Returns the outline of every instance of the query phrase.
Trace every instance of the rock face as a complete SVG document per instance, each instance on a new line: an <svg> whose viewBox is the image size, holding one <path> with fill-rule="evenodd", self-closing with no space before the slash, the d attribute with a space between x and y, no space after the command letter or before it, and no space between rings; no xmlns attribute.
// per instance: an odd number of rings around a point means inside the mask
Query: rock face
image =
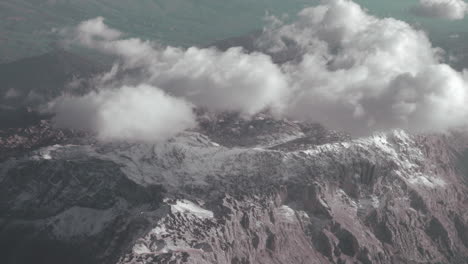
<svg viewBox="0 0 468 264"><path fill-rule="evenodd" d="M315 125L274 119L262 114L247 122L233 115L200 115L202 127L157 144L101 143L80 141L28 148L20 152L11 152L0 165L0 247L7 264L14 263L226 263L231 264L282 263L465 263L468 258L468 154L464 135L410 135L401 130L357 139Z"/></svg>
<svg viewBox="0 0 468 264"><path fill-rule="evenodd" d="M76 141L77 140L84 141L79 139L79 137L87 136L86 134L78 131L55 129L48 120L38 120L38 121L29 126L23 126L4 128L0 128L0 160L6 159L12 156L19 155L28 151L43 147L52 146L56 144L64 144Z"/></svg>

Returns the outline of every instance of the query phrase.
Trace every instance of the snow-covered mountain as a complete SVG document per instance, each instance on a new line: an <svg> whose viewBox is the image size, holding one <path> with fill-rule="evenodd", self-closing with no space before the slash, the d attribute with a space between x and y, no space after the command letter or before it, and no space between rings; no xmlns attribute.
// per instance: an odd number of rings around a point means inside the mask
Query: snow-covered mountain
<svg viewBox="0 0 468 264"><path fill-rule="evenodd" d="M167 141L152 145L133 143L103 143L73 131L62 131L51 128L46 120L30 128L3 130L0 139L2 155L0 166L0 245L3 263L220 263L447 263L465 263L468 258L468 198L465 137L461 135L411 135L403 131L376 134L366 138L352 139L344 134L328 130L319 125L274 119L262 113L249 120L244 120L234 114L215 114L199 113L199 129L185 132Z"/></svg>

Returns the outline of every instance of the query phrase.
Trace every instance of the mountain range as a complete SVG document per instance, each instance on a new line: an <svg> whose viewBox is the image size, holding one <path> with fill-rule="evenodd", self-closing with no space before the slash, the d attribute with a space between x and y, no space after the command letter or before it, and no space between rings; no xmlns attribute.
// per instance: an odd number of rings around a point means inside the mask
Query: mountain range
<svg viewBox="0 0 468 264"><path fill-rule="evenodd" d="M36 111L36 106L60 94L62 88L77 78L93 76L104 68L88 59L64 51L0 65L0 85L3 96L1 113L6 117L18 114L25 116L20 123L5 122L0 129L0 248L3 264L47 263L51 264L106 263L227 263L231 264L278 263L448 263L463 264L468 258L468 138L462 133L432 134L412 134L398 130L355 139L343 132L330 130L318 124L275 118L268 113L260 113L247 120L235 112L216 113L197 108L198 127L181 133L166 141L153 144L133 142L101 142L88 132L55 128L49 116ZM41 99L28 101L32 94L44 95Z"/></svg>

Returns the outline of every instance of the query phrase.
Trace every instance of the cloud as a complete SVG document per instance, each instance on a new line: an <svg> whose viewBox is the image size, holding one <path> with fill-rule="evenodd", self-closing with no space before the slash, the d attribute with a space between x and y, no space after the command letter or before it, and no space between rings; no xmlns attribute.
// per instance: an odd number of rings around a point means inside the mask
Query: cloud
<svg viewBox="0 0 468 264"><path fill-rule="evenodd" d="M189 106L205 107L214 111L238 111L247 117L266 109L271 110L275 115L322 123L331 128L349 132L355 135L364 135L373 131L403 128L412 131L442 131L466 126L468 121L467 72L458 72L442 61L442 50L433 47L425 33L415 29L405 22L390 18L381 19L370 15L354 2L346 0L330 0L321 5L302 10L294 23L286 24L277 19L254 41L258 51L249 53L235 47L223 52L212 48L190 48L162 47L155 42L133 38L124 38L122 33L105 25L102 18L86 21L80 24L73 32L74 39L83 45L116 56L119 60L110 72L96 78L98 92L80 98L66 99L55 108L58 124L72 116L79 126L93 129L103 138L149 139L154 135L163 138L194 125ZM108 106L122 118L112 119L102 114L108 112ZM291 59L284 64L273 64L272 56L277 61L278 56ZM133 74L131 78L121 78L129 72ZM146 115L144 109L148 109L155 114ZM144 110L138 103L141 99ZM101 113L95 117L94 112Z"/></svg>
<svg viewBox="0 0 468 264"><path fill-rule="evenodd" d="M94 43L99 40L114 40L121 37L122 33L119 31L108 27L104 22L104 17L97 17L97 18L82 22L76 27L77 37L83 44L92 45L91 43Z"/></svg>
<svg viewBox="0 0 468 264"><path fill-rule="evenodd" d="M169 96L159 89L148 85L142 85L134 87L125 86L115 89L103 89L80 97L68 96L63 96L55 100L50 107L53 111L57 113L54 119L55 124L60 127L84 129L97 133L98 137L103 140L125 140L153 142L166 139L196 125L195 119L191 105L183 100Z"/></svg>
<svg viewBox="0 0 468 264"><path fill-rule="evenodd" d="M272 62L270 56L260 53L253 53L247 54L240 48L231 48L224 52L211 48L202 49L194 47L186 49L171 47L160 47L155 43L134 38L126 39L113 38L121 34L103 24L102 17L81 23L77 28L75 34L79 43L84 45L118 57L122 59L121 69L140 69L142 74L138 81L160 87L168 93L176 96L185 98L198 106L203 106L216 111L238 111L248 116L268 108L280 111L283 107L284 99L287 95L288 89L287 79L279 67ZM102 38L97 33L98 29L103 32Z"/></svg>
<svg viewBox="0 0 468 264"><path fill-rule="evenodd" d="M149 141L160 140L195 125L194 117L190 109L191 105L202 106L214 111L238 111L247 117L267 108L275 109L277 113L284 107L281 99L287 95L287 83L285 76L277 65L273 64L270 57L261 53L246 54L241 48L233 48L223 52L212 49L161 47L156 43L135 38L121 38L124 34L105 25L102 18L96 18L81 23L69 33L72 37L68 41L118 57L118 61L109 72L96 76L93 81L98 91L81 97L63 97L53 103L52 111L56 113L56 125L95 131L102 140L137 140Z"/></svg>
<svg viewBox="0 0 468 264"><path fill-rule="evenodd" d="M468 4L462 0L420 0L418 5L413 7L411 10L416 14L422 16L439 18L453 20L459 20L463 19L468 11Z"/></svg>
<svg viewBox="0 0 468 264"><path fill-rule="evenodd" d="M212 49L205 49L191 48L184 50L168 48L161 53L165 65L157 63L151 65L149 82L159 85L172 94L179 97L183 97L199 106L203 106L216 111L237 111L247 115L252 115L268 107L280 111L284 107L283 100L287 95L288 90L286 77L277 65L273 64L270 57L260 53L245 54L240 48L232 48L223 53Z"/></svg>
<svg viewBox="0 0 468 264"><path fill-rule="evenodd" d="M381 19L369 15L358 5L350 1L336 0L320 6L304 9L299 15L298 21L292 24L270 27L256 45L272 54L283 53L289 49L299 52L300 60L283 66L283 71L292 79L290 100L285 114L296 118L317 121L335 129L344 130L356 135L362 135L373 131L403 128L413 131L440 131L466 125L467 109L467 87L464 75L441 62L441 50L433 47L424 32L416 30L406 23L391 18Z"/></svg>

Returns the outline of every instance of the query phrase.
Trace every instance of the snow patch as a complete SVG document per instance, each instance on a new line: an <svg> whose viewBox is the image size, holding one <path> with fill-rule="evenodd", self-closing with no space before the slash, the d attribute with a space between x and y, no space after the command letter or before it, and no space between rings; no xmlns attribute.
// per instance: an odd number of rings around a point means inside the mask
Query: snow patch
<svg viewBox="0 0 468 264"><path fill-rule="evenodd" d="M446 185L445 181L442 180L442 179L430 177L426 175L422 174L420 174L416 176L411 178L408 180L410 184L417 185L422 185L431 188L441 187Z"/></svg>
<svg viewBox="0 0 468 264"><path fill-rule="evenodd" d="M278 212L281 217L289 222L293 222L295 219L295 211L291 208L285 205L282 206L278 208Z"/></svg>
<svg viewBox="0 0 468 264"><path fill-rule="evenodd" d="M164 225L160 225L158 226L151 231L152 235L153 234L161 235L168 234L166 227Z"/></svg>
<svg viewBox="0 0 468 264"><path fill-rule="evenodd" d="M171 210L173 213L177 212L183 214L188 214L204 219L209 218L213 218L214 216L213 212L202 208L194 203L187 200L177 200L175 205L171 205Z"/></svg>
<svg viewBox="0 0 468 264"><path fill-rule="evenodd" d="M133 248L133 253L140 255L143 254L150 254L151 252L149 248L145 245L141 243L137 243Z"/></svg>
<svg viewBox="0 0 468 264"><path fill-rule="evenodd" d="M63 148L69 147L75 145L62 145L56 144L56 145L45 147L38 150L37 155L35 155L34 154L33 159L38 160L50 160L54 158L54 157L53 153Z"/></svg>
<svg viewBox="0 0 468 264"><path fill-rule="evenodd" d="M395 159L399 156L398 155L395 150L392 146L388 141L388 139L387 135L383 134L377 134L379 135L375 135L370 139L372 144L380 150Z"/></svg>
<svg viewBox="0 0 468 264"><path fill-rule="evenodd" d="M63 146L56 144L58 145L55 145L43 148L39 150L39 159L50 160L52 159L52 157L51 153L57 150Z"/></svg>

